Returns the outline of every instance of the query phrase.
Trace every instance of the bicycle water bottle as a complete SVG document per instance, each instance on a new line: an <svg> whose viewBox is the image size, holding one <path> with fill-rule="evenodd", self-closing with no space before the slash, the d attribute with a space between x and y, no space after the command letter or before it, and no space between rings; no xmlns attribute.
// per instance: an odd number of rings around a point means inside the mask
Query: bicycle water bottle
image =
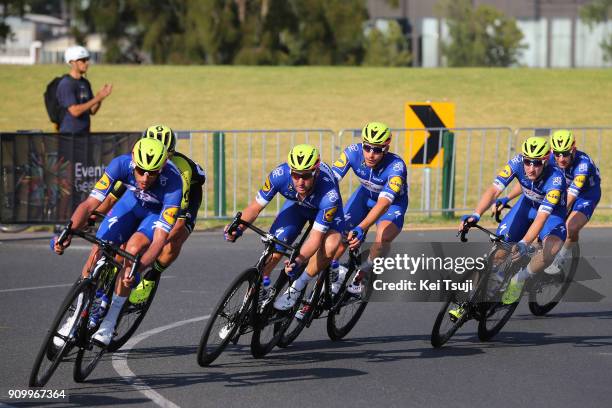
<svg viewBox="0 0 612 408"><path fill-rule="evenodd" d="M337 282L339 274L339 269L340 265L339 261L334 259L331 263L330 268L330 280L333 284L333 282Z"/></svg>
<svg viewBox="0 0 612 408"><path fill-rule="evenodd" d="M100 306L104 293L102 289L98 289L95 294L95 297L93 301L93 304L90 310L88 325L90 329L95 327L99 320L99 312Z"/></svg>

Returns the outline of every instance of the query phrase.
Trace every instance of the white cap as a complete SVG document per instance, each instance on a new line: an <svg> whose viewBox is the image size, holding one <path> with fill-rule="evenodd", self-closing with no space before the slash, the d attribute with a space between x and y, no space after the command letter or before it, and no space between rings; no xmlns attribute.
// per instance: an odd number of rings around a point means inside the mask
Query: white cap
<svg viewBox="0 0 612 408"><path fill-rule="evenodd" d="M75 61L79 59L85 58L89 58L91 56L90 55L87 49L81 46L76 45L78 46L72 46L66 49L65 54L65 62L69 64L71 60L72 61Z"/></svg>

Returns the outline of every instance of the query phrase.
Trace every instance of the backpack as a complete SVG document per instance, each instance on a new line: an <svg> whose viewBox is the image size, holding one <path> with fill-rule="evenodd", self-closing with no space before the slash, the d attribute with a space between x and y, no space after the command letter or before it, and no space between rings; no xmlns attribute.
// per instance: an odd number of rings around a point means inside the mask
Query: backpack
<svg viewBox="0 0 612 408"><path fill-rule="evenodd" d="M57 97L57 88L61 80L68 75L67 74L62 76L54 78L53 80L49 82L46 88L44 95L44 100L46 109L50 120L54 123L59 126L67 110L61 106Z"/></svg>

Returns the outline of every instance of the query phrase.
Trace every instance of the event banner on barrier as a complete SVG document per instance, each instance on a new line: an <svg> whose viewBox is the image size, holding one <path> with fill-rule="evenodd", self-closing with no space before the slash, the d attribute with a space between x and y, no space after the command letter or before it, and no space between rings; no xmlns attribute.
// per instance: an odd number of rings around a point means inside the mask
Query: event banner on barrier
<svg viewBox="0 0 612 408"><path fill-rule="evenodd" d="M97 179L101 177L105 168L115 156L131 152L131 148L140 136L140 133L94 133L87 135L70 135L39 133L0 133L0 166L1 172L0 195L1 199L0 216L0 223L6 224L23 223L33 224L40 223L62 223L67 221L78 204L87 197Z"/></svg>

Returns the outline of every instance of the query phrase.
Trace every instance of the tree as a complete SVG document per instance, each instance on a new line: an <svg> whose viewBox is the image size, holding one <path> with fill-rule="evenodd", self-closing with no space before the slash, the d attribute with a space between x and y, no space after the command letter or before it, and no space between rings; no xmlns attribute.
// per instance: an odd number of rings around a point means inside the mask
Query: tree
<svg viewBox="0 0 612 408"><path fill-rule="evenodd" d="M475 9L472 5L471 0L442 0L436 5L438 14L446 20L451 39L450 43L442 43L441 48L442 53L447 59L449 66L493 66L506 67L517 63L521 50L526 46L521 44L523 36L514 19L508 18L495 8L487 5L481 5Z"/></svg>
<svg viewBox="0 0 612 408"><path fill-rule="evenodd" d="M598 23L604 22L612 18L612 0L594 0L593 2L581 8L580 13L582 19L591 27L595 24ZM608 61L612 61L612 34L610 34L608 38L603 40L600 44L604 54L604 60Z"/></svg>
<svg viewBox="0 0 612 408"><path fill-rule="evenodd" d="M388 28L384 32L375 27L370 30L366 36L364 65L377 66L408 66L411 62L411 55L409 51L408 42L402 31L400 25L393 19L388 22Z"/></svg>

